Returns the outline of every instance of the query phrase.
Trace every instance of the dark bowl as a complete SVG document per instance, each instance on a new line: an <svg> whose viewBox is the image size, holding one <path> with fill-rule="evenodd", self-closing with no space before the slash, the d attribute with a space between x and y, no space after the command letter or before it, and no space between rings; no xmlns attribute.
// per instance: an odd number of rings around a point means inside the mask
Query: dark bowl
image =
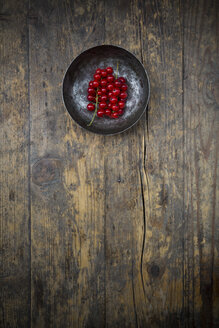
<svg viewBox="0 0 219 328"><path fill-rule="evenodd" d="M82 127L92 132L105 135L110 135L123 132L135 124L143 114L148 104L150 90L149 79L147 74L142 64L133 54L122 48L110 45L103 45L88 49L79 55L70 65L64 77L63 86L63 99L66 107L69 113L76 123L77 123ZM86 108L88 103L87 96L87 90L89 81L93 79L93 74L98 67L103 68L110 66L116 71L118 62L118 77L122 76L126 78L128 87L128 96L125 109L124 114L117 119L112 119L107 117L101 118L95 117L93 124L89 127L88 125L92 118L94 112L89 112Z"/></svg>

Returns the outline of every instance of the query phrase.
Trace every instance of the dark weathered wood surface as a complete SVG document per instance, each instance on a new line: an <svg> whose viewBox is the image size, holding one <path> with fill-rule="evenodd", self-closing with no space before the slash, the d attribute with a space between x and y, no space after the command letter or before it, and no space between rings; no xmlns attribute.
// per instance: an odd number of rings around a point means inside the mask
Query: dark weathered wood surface
<svg viewBox="0 0 219 328"><path fill-rule="evenodd" d="M219 271L218 168L219 59L218 54L218 1L128 0L95 1L63 0L24 1L5 0L0 3L0 78L1 82L0 109L0 243L1 260L0 279L0 327L98 327L140 327L217 327L219 323ZM101 44L119 45L134 53L143 63L149 74L151 85L151 97L147 112L135 127L120 135L105 137L86 132L75 124L65 110L62 100L62 78L70 62L84 49Z"/></svg>
<svg viewBox="0 0 219 328"><path fill-rule="evenodd" d="M31 290L30 286L31 282L30 269L31 264L30 257L30 197L29 150L29 115L28 80L28 42L27 25L26 21L27 17L27 2L20 3L10 0L5 3L0 3L0 120L0 327L28 327L30 323L30 296Z"/></svg>

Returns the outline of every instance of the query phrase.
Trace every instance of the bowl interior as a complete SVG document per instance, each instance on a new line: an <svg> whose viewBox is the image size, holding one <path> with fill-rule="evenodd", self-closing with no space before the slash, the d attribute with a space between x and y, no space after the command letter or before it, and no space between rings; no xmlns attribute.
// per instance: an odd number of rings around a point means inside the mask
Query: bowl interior
<svg viewBox="0 0 219 328"><path fill-rule="evenodd" d="M147 105L149 96L149 82L148 77L144 68L137 58L132 54L121 47L102 45L89 49L79 55L70 65L65 75L63 83L63 97L66 108L73 119L82 127L93 132L106 135L123 132L137 122L143 113ZM94 113L87 111L86 107L88 103L87 96L87 90L89 81L93 79L93 74L98 67L103 68L110 66L116 71L118 62L118 77L122 76L126 78L128 87L128 96L125 109L124 114L117 119L111 119L107 117L101 118L96 117L92 125L88 126Z"/></svg>

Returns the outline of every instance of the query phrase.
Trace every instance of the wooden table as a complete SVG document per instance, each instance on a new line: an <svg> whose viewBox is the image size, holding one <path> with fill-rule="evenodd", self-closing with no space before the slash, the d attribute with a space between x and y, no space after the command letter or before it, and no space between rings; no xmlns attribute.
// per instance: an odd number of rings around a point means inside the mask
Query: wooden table
<svg viewBox="0 0 219 328"><path fill-rule="evenodd" d="M217 191L219 94L218 47L218 0L188 0L183 1L157 0L98 0L60 0L28 1L2 0L0 10L1 105L0 118L0 214L1 270L0 327L64 327L113 327L168 327L219 327L219 229ZM151 84L151 96L148 111L135 127L120 135L104 137L84 131L71 120L62 102L62 80L67 67L76 56L87 48L102 44L119 45L134 53L143 63L149 73Z"/></svg>

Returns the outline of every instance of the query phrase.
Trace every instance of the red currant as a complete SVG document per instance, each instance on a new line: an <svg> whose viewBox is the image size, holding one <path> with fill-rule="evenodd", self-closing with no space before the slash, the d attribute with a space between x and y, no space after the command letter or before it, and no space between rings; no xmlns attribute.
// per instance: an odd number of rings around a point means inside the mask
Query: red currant
<svg viewBox="0 0 219 328"><path fill-rule="evenodd" d="M127 82L125 81L127 80L123 77L120 77L117 79L123 83Z"/></svg>
<svg viewBox="0 0 219 328"><path fill-rule="evenodd" d="M121 100L122 99L126 99L127 97L127 93L126 92L122 92L120 95Z"/></svg>
<svg viewBox="0 0 219 328"><path fill-rule="evenodd" d="M90 94L87 96L87 99L92 102L95 102L96 101L95 97Z"/></svg>
<svg viewBox="0 0 219 328"><path fill-rule="evenodd" d="M104 113L104 111L102 110L98 110L97 113L98 118L99 117L103 117Z"/></svg>
<svg viewBox="0 0 219 328"><path fill-rule="evenodd" d="M89 102L86 108L90 111L94 111L97 105L94 104L97 98L99 105L97 112L97 117L102 117L105 115L115 119L122 115L123 115L125 106L126 98L128 97L127 93L128 87L126 83L126 79L124 77L120 77L115 80L113 73L114 72L112 67L108 67L104 69L97 68L94 75L94 81L89 81L88 94L87 98Z"/></svg>
<svg viewBox="0 0 219 328"><path fill-rule="evenodd" d="M117 112L115 112L111 114L111 117L114 118L118 118L119 116Z"/></svg>
<svg viewBox="0 0 219 328"><path fill-rule="evenodd" d="M107 89L111 91L114 89L114 86L111 82L109 85L108 83Z"/></svg>
<svg viewBox="0 0 219 328"><path fill-rule="evenodd" d="M121 89L122 91L126 91L128 88L126 84L122 84Z"/></svg>
<svg viewBox="0 0 219 328"><path fill-rule="evenodd" d="M112 74L113 72L113 68L111 67L107 67L106 70L108 74Z"/></svg>
<svg viewBox="0 0 219 328"><path fill-rule="evenodd" d="M122 84L118 79L114 82L115 87L120 88Z"/></svg>
<svg viewBox="0 0 219 328"><path fill-rule="evenodd" d="M95 107L96 106L92 103L90 103L87 105L87 109L90 111L94 111Z"/></svg>
<svg viewBox="0 0 219 328"><path fill-rule="evenodd" d="M119 101L118 104L119 108L122 109L125 107L125 102L123 101Z"/></svg>
<svg viewBox="0 0 219 328"><path fill-rule="evenodd" d="M120 92L120 89L117 88L112 91L114 96L117 96L115 97L119 96Z"/></svg>
<svg viewBox="0 0 219 328"><path fill-rule="evenodd" d="M101 88L102 93L107 93L107 89L105 88Z"/></svg>
<svg viewBox="0 0 219 328"><path fill-rule="evenodd" d="M104 69L101 70L101 75L102 77L106 77L107 75L107 71Z"/></svg>
<svg viewBox="0 0 219 328"><path fill-rule="evenodd" d="M93 87L96 88L99 86L99 82L95 80L94 82L93 80Z"/></svg>
<svg viewBox="0 0 219 328"><path fill-rule="evenodd" d="M117 105L112 105L112 110L114 111L118 111L119 110L119 106Z"/></svg>
<svg viewBox="0 0 219 328"><path fill-rule="evenodd" d="M99 104L100 109L102 109L106 108L107 105L106 102L102 102L102 100Z"/></svg>
<svg viewBox="0 0 219 328"><path fill-rule="evenodd" d="M101 82L100 82L102 87L106 87L107 85L107 80L106 79L102 79Z"/></svg>
<svg viewBox="0 0 219 328"><path fill-rule="evenodd" d="M94 80L99 81L101 79L101 75L97 74L94 75Z"/></svg>
<svg viewBox="0 0 219 328"><path fill-rule="evenodd" d="M110 84L111 83L114 81L114 76L113 75L109 75L108 77L107 75L107 80Z"/></svg>
<svg viewBox="0 0 219 328"><path fill-rule="evenodd" d="M101 70L102 69L98 68L95 73L100 75L101 74Z"/></svg>
<svg viewBox="0 0 219 328"><path fill-rule="evenodd" d="M117 98L113 96L113 97L110 98L110 102L113 104L117 103L118 99L119 98Z"/></svg>
<svg viewBox="0 0 219 328"><path fill-rule="evenodd" d="M104 102L106 102L108 98L106 94L103 94L101 97L101 101Z"/></svg>
<svg viewBox="0 0 219 328"><path fill-rule="evenodd" d="M88 94L93 95L97 94L96 93L95 89L93 88L88 88L87 92L88 90Z"/></svg>
<svg viewBox="0 0 219 328"><path fill-rule="evenodd" d="M105 113L107 116L111 116L111 112L112 113L110 109L108 108L105 109Z"/></svg>

